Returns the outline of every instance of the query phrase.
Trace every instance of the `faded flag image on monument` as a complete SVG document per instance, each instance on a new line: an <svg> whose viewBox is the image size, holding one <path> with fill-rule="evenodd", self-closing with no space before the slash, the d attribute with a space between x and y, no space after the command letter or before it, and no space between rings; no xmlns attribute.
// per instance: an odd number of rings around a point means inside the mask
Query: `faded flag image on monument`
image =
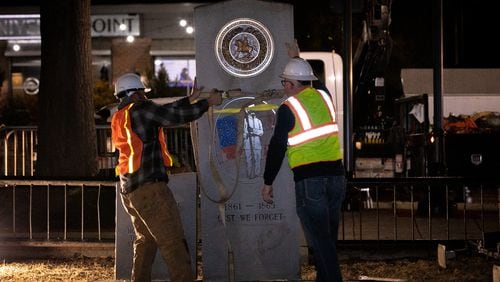
<svg viewBox="0 0 500 282"><path fill-rule="evenodd" d="M259 102L259 104L253 104L254 98L250 96L233 99L226 103L222 109L213 111L217 114L215 118L216 142L220 150L215 150L215 159L220 167L225 168L224 172L226 173L235 169L233 161L239 163L238 172L243 181L245 178L252 179L263 176L261 167L264 165L262 157L262 152L266 148L273 130L273 126L275 121L275 116L278 105L265 102ZM238 134L242 134L242 144L240 144L240 151L237 155L238 138ZM243 128L238 128L240 121L237 119L243 119ZM240 158L243 152L244 160L236 160L236 158ZM240 113L242 106L244 112ZM245 175L240 173L245 171Z"/></svg>
<svg viewBox="0 0 500 282"><path fill-rule="evenodd" d="M262 174L264 169L266 150L274 129L277 108L283 100L279 75L289 59L285 43L293 41L293 6L282 3L247 0L235 0L206 5L195 8L196 52L197 78L199 85L209 89L215 88L230 93L220 106L214 107L211 113L198 120L192 129L198 162L197 166L201 193L201 228L203 281L225 281L300 280L299 244L300 226L295 210L295 196L293 178L290 169L281 169L275 182L275 203L267 204L261 200L260 190L263 184Z"/></svg>

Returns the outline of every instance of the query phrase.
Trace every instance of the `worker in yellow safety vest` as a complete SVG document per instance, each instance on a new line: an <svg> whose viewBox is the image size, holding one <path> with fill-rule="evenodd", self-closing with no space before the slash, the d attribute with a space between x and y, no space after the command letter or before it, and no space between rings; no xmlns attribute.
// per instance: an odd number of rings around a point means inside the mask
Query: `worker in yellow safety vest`
<svg viewBox="0 0 500 282"><path fill-rule="evenodd" d="M168 181L167 169L172 165L172 158L167 149L163 128L169 126L190 122L200 117L213 105L221 104L221 94L213 90L209 98L195 102L202 91L196 87L196 81L190 96L169 104L159 105L148 99L145 94L145 87L140 77L134 73L128 73L119 77L116 82L114 95L119 99L118 110L113 116L111 125L113 143L119 154L116 172L120 179L119 183L121 200L125 209L131 218L135 234L131 281L151 281L151 269L158 248L166 264L171 281L193 281L194 277L186 241L177 204L170 189L167 185Z"/></svg>
<svg viewBox="0 0 500 282"><path fill-rule="evenodd" d="M273 189L272 185L280 169L282 161L286 155L294 176L296 200L296 210L304 231L309 246L313 251L317 276L316 281L343 281L339 266L336 247L338 229L341 206L345 196L345 174L343 164L335 110L331 97L326 91L313 88L311 83L317 80L309 63L298 57L298 47L296 43L288 45L288 51L291 58L280 77L287 98L278 109L274 132L269 143L264 174L264 185L261 190L263 200L268 203L273 203Z"/></svg>

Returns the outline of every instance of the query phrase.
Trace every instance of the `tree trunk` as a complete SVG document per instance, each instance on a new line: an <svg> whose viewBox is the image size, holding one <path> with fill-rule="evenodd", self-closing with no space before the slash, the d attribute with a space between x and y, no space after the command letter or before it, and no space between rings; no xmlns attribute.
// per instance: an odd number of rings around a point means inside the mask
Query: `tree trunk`
<svg viewBox="0 0 500 282"><path fill-rule="evenodd" d="M39 100L38 153L36 171L36 175L51 177L88 177L97 174L97 146L95 124L93 116L91 60L90 7L90 0L53 0L49 1L41 1L41 30L42 42L41 47L42 55L41 78Z"/></svg>

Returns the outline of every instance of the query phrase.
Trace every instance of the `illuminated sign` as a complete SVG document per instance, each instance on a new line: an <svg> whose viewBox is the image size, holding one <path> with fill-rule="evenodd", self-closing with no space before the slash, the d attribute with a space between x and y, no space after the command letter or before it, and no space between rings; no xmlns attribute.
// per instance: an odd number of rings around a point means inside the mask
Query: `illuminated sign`
<svg viewBox="0 0 500 282"><path fill-rule="evenodd" d="M140 36L140 17L136 14L127 14L123 15L95 15L91 16L91 37L102 37L125 36L131 35L136 36ZM40 15L0 15L0 40L40 39Z"/></svg>
<svg viewBox="0 0 500 282"><path fill-rule="evenodd" d="M124 36L132 35L135 36L140 36L140 19L138 14L134 14L132 15L95 15L91 16L91 37L101 37Z"/></svg>
<svg viewBox="0 0 500 282"><path fill-rule="evenodd" d="M0 15L0 40L19 39L40 39L40 15Z"/></svg>

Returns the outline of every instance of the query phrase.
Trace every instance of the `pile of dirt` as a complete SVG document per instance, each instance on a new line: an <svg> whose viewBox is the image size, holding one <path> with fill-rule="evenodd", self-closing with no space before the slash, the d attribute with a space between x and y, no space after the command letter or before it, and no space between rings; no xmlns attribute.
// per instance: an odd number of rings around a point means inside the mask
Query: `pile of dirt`
<svg viewBox="0 0 500 282"><path fill-rule="evenodd" d="M0 281L104 281L114 280L114 258L100 258L74 257L76 258L64 259L55 258L53 259L20 260L10 261L3 261L0 266Z"/></svg>
<svg viewBox="0 0 500 282"><path fill-rule="evenodd" d="M375 261L352 260L346 261L341 261L341 268L345 281L358 281L364 279L370 281L377 281L376 279L385 279L380 281L492 281L492 270L495 262L487 257L475 255L476 256L459 256L448 261L446 269L440 268L435 260L429 259L406 259ZM69 259L54 259L32 260L3 261L0 266L0 281L52 281L56 280L67 281L114 281L114 258L98 258L76 257ZM315 281L315 271L313 266L302 266L302 281Z"/></svg>

